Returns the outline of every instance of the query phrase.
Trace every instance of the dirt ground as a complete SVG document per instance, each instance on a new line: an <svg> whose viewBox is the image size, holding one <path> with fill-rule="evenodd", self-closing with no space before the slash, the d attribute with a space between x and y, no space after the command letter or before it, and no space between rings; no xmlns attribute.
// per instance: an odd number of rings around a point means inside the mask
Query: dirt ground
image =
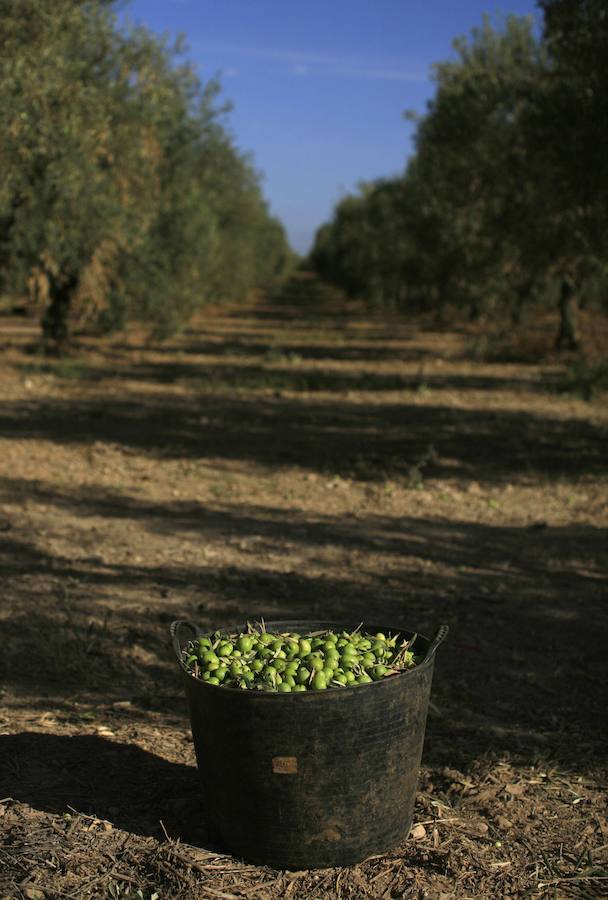
<svg viewBox="0 0 608 900"><path fill-rule="evenodd" d="M36 323L13 315L0 318L0 898L308 898L596 898L608 895L607 750L608 406L606 393L587 402L564 389L564 363L548 355L534 363L537 348L548 347L552 323L539 323L531 348L493 356L473 328L440 329L420 321L365 316L355 308L258 302L249 306L209 311L181 335L155 347L137 330L103 339L83 338L68 358L46 359L36 352ZM445 622L451 633L438 653L413 832L403 846L348 869L282 872L243 863L212 844L205 831L186 706L168 639L170 620L183 617L210 627L264 616L387 621L430 635Z"/></svg>

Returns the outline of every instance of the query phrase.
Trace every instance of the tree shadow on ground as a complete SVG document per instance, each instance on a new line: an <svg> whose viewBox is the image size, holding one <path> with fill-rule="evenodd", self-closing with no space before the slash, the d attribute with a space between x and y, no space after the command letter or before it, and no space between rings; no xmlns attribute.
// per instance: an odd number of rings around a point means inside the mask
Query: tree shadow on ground
<svg viewBox="0 0 608 900"><path fill-rule="evenodd" d="M373 619L428 634L445 621L453 631L438 657L433 710L426 758L431 765L457 765L464 771L483 753L507 752L528 762L547 757L578 769L593 760L605 761L603 685L607 676L605 602L607 581L605 532L587 525L540 531L445 521L371 518L348 525L330 517L288 527L283 514L253 509L242 515L201 511L200 535L228 532L245 536L257 534L279 547L287 528L289 541L310 552L332 540L339 546L389 554L395 561L382 573L358 556L354 575L316 577L304 571L283 572L266 569L258 562L259 548L251 547L250 563L231 566L204 565L183 567L113 565L90 559L67 560L42 552L23 539L2 537L0 568L6 596L10 599L24 577L36 596L36 608L0 622L0 640L5 648L5 682L15 692L40 693L40 707L56 706L56 695L68 696L83 681L78 664L67 664L79 640L85 638L87 620L116 597L123 598L107 634L101 634L84 665L90 667L90 695L110 700L124 697L124 688L163 715L174 709L177 695L176 665L168 645L168 620L191 616L203 627L258 618L319 618L346 621ZM159 510L127 500L117 514L131 516L152 528L193 528L193 510L182 520L183 510L167 508L167 521L162 523ZM54 659L64 645L50 680L42 656L37 667L20 663L37 634L42 636ZM57 584L72 583L72 624L57 611ZM128 602L130 590L148 599L145 614ZM135 643L148 649L142 662L132 653ZM91 497L83 499L83 515L91 511ZM78 512L78 491L71 500ZM102 515L112 515L105 504Z"/></svg>
<svg viewBox="0 0 608 900"><path fill-rule="evenodd" d="M192 341L181 341L176 345L152 347L143 345L115 345L112 350L118 352L152 352L159 356L173 356L198 357L202 356L248 358L252 364L259 363L271 364L279 362L295 364L304 361L320 361L333 364L338 363L394 362L399 363L418 361L428 357L428 349L409 346L406 339L397 339L392 346L387 346L388 338L374 345L371 341L358 340L344 336L343 340L304 342L287 337L283 340L256 340L250 335L243 334L240 339L232 333L226 339L216 336L214 340L202 340L200 335ZM200 365L201 361L192 360L192 365ZM247 386L246 374L242 383Z"/></svg>
<svg viewBox="0 0 608 900"><path fill-rule="evenodd" d="M198 846L213 847L213 841L204 823L204 807L195 766L171 762L130 743L121 743L93 735L68 736L35 732L23 732L11 735L0 735L0 774L3 796L58 816L73 812L72 820L78 813L111 822L115 827L144 836L152 836L162 840L164 832ZM69 819L58 826L67 833L73 822Z"/></svg>
<svg viewBox="0 0 608 900"><path fill-rule="evenodd" d="M0 432L10 438L48 440L67 445L84 445L106 441L162 458L238 460L270 467L293 466L365 480L383 480L388 477L407 477L420 460L428 457L424 474L431 478L457 478L499 484L518 478L541 479L604 473L608 450L608 428L591 422L509 410L463 409L446 404L343 402L265 396L253 398L226 393L166 396L160 392L106 396L73 403L64 399L0 404Z"/></svg>
<svg viewBox="0 0 608 900"><path fill-rule="evenodd" d="M240 365L214 362L206 366L196 361L181 363L163 363L155 362L131 364L125 369L107 369L88 366L75 376L94 382L125 380L131 382L142 381L164 384L176 384L196 390L214 389L222 391L236 390L241 392L267 390L304 394L308 393L401 392L456 391L514 391L520 393L546 393L552 384L556 390L559 383L558 377L533 380L525 377L509 377L494 375L451 374L445 375L426 373L421 366L416 374L384 373L303 367L286 353L280 366L269 364L262 366L251 363ZM409 359L421 359L425 354L412 354Z"/></svg>
<svg viewBox="0 0 608 900"><path fill-rule="evenodd" d="M263 551L296 546L313 552L331 545L347 550L357 549L403 559L419 558L431 563L441 563L456 567L466 574L468 567L484 576L520 580L547 575L547 561L559 562L559 577L562 584L567 581L569 564L577 565L576 577L581 585L587 579L596 584L598 576L590 567L608 559L608 546L604 529L588 525L547 526L541 519L527 527L496 524L492 525L448 519L374 514L347 516L319 512L313 514L292 509L240 502L236 505L218 501L177 500L158 502L122 493L104 485L87 485L76 488L48 484L40 480L0 478L0 500L28 499L84 519L131 520L149 532L167 536L198 535L205 541L239 539L239 549L255 561ZM20 545L18 555L30 572L39 569L41 553L34 545ZM0 536L0 549L4 542L6 558L11 555L11 535ZM361 573L365 572L365 556L358 561Z"/></svg>

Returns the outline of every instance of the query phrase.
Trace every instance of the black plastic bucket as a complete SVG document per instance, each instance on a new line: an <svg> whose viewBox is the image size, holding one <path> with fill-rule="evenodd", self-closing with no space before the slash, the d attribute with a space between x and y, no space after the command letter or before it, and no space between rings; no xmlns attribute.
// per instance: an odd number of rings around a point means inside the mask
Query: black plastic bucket
<svg viewBox="0 0 608 900"><path fill-rule="evenodd" d="M174 648L179 661L189 706L198 767L203 789L204 817L211 831L232 855L276 868L310 868L354 865L369 856L390 850L407 837L411 826L436 651L449 629L441 627L432 641L418 634L413 650L426 658L408 672L365 685L299 693L256 692L211 685L188 674L180 653L190 639L206 634L190 622L178 621L171 625ZM356 624L311 621L266 622L267 631L353 630ZM398 633L411 638L411 630L364 623L365 631ZM225 633L245 631L245 625L219 629Z"/></svg>

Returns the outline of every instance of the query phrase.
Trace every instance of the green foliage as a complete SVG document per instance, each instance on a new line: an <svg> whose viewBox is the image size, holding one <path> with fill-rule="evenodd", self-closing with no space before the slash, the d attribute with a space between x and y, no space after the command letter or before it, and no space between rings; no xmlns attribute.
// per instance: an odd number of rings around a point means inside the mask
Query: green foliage
<svg viewBox="0 0 608 900"><path fill-rule="evenodd" d="M431 309L441 314L448 302L475 316L504 311L517 323L531 303L558 302L562 321L558 344L569 349L577 346L574 297L606 297L608 250L608 104L608 13L602 0L544 0L545 34L539 40L529 19L508 17L500 28L493 28L487 19L467 37L454 40L454 58L433 68L437 89L424 117L408 116L416 120L415 152L401 177L364 186L338 204L331 221L318 230L310 261L317 272L352 295L382 306ZM547 289L557 280L561 288L556 292Z"/></svg>
<svg viewBox="0 0 608 900"><path fill-rule="evenodd" d="M408 221L409 207L403 179L362 183L359 195L345 197L337 206L332 222L319 229L311 255L311 264L320 275L344 290L350 295L365 298L372 306L397 307L405 300L406 273L408 262L413 255L413 243Z"/></svg>
<svg viewBox="0 0 608 900"><path fill-rule="evenodd" d="M32 278L45 284L42 318L47 337L59 343L66 335L69 318L102 320L107 328L135 316L156 323L161 331L171 331L208 300L244 296L251 288L281 274L291 259L282 226L267 213L258 177L248 160L235 149L222 122L226 109L219 105L217 84L201 85L189 67L180 63L181 44L170 46L140 27L120 30L110 2L87 0L0 0L0 109L4 123L0 139L0 265L4 290L24 291Z"/></svg>

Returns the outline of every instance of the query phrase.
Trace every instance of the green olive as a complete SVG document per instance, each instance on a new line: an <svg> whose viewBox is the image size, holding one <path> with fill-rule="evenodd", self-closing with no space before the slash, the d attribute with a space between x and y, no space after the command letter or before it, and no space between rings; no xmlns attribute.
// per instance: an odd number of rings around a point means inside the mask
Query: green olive
<svg viewBox="0 0 608 900"><path fill-rule="evenodd" d="M311 671L305 667L300 667L296 674L296 680L298 684L306 684L310 679L311 675Z"/></svg>
<svg viewBox="0 0 608 900"><path fill-rule="evenodd" d="M384 665L376 665L372 671L372 676L374 680L380 680L385 676L388 671Z"/></svg>
<svg viewBox="0 0 608 900"><path fill-rule="evenodd" d="M314 677L312 682L312 686L314 690L325 690L327 687L327 681L325 673L322 671L317 671Z"/></svg>
<svg viewBox="0 0 608 900"><path fill-rule="evenodd" d="M258 637L258 641L264 644L271 644L275 640L274 636L266 632L262 632Z"/></svg>
<svg viewBox="0 0 608 900"><path fill-rule="evenodd" d="M357 663L357 658L350 655L340 657L340 666L345 672L352 669Z"/></svg>

